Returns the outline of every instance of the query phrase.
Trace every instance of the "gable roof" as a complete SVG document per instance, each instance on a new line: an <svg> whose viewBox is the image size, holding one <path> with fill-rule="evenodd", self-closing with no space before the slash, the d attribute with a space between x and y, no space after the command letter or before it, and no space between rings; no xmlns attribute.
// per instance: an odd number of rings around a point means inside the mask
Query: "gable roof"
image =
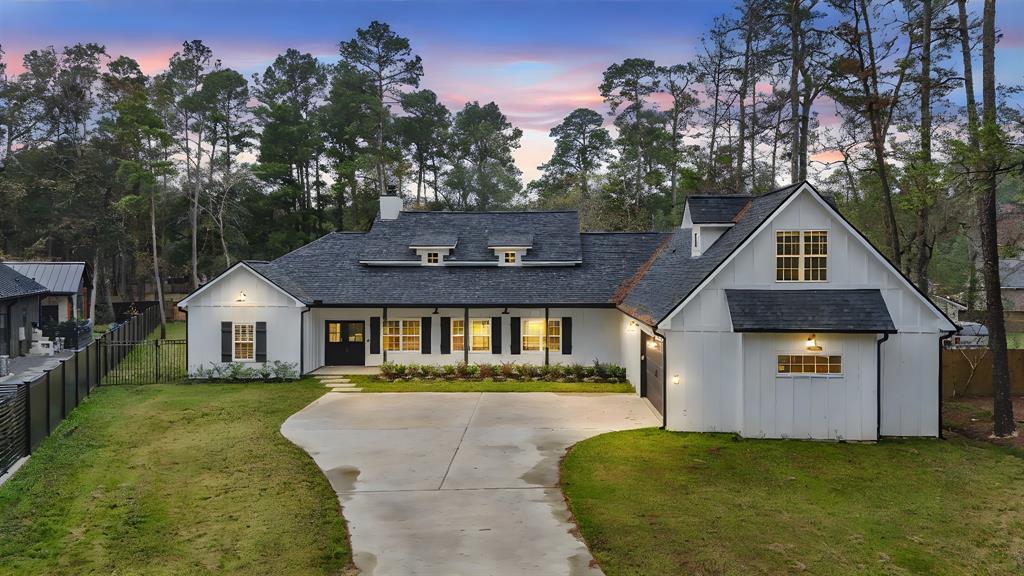
<svg viewBox="0 0 1024 576"><path fill-rule="evenodd" d="M532 247L522 259L523 264L534 262L574 264L582 260L578 213L574 211L528 212L428 212L402 211L395 220L383 220L378 216L358 246L358 260L364 263L417 262L421 259L409 248L428 238L443 238L455 247L445 261L449 263L497 263L496 257L490 248L492 239L513 236L516 242L522 242L528 234Z"/></svg>
<svg viewBox="0 0 1024 576"><path fill-rule="evenodd" d="M687 198L687 204L690 210L691 221L695 224L726 223L732 223L737 214L750 202L752 196L746 195L692 195Z"/></svg>
<svg viewBox="0 0 1024 576"><path fill-rule="evenodd" d="M365 266L351 255L365 253L365 243L371 241L369 233L332 233L271 262L251 264L254 269L309 305L390 306L530 305L535 306L614 305L620 285L630 279L667 235L662 233L580 233L575 231L582 263L573 266L497 267L455 266Z"/></svg>
<svg viewBox="0 0 1024 576"><path fill-rule="evenodd" d="M896 329L880 291L876 289L835 289L771 290L725 289L726 296L734 332L794 332L895 333Z"/></svg>
<svg viewBox="0 0 1024 576"><path fill-rule="evenodd" d="M182 308L187 308L188 302L206 290L211 286L234 271L241 268L249 271L279 292L292 299L296 304L301 305L306 303L293 292L282 286L282 284L267 277L260 271L260 267L268 263L262 261L246 260L237 262L214 277L198 288L194 290L177 303L177 307Z"/></svg>
<svg viewBox="0 0 1024 576"><path fill-rule="evenodd" d="M0 300L5 300L37 295L42 295L48 293L48 289L44 286L32 279L16 271L11 267L4 264L0 264Z"/></svg>
<svg viewBox="0 0 1024 576"><path fill-rule="evenodd" d="M757 197L740 196L746 203L734 214L735 225L730 228L713 244L699 256L691 256L691 235L688 229L677 229L666 247L657 253L642 277L620 303L619 307L632 316L651 325L656 325L701 284L746 239L802 185L794 184Z"/></svg>
<svg viewBox="0 0 1024 576"><path fill-rule="evenodd" d="M4 263L15 271L36 281L46 287L51 294L76 294L82 285L86 270L85 262L59 262L31 261L21 262L9 261Z"/></svg>

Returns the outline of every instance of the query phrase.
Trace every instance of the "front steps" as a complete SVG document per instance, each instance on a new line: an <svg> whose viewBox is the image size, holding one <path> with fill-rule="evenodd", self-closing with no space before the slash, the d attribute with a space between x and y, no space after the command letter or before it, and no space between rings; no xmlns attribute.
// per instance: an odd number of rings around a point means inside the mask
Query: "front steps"
<svg viewBox="0 0 1024 576"><path fill-rule="evenodd" d="M331 392L343 393L360 392L363 390L354 384L352 384L350 379L343 376L331 375L315 376Z"/></svg>

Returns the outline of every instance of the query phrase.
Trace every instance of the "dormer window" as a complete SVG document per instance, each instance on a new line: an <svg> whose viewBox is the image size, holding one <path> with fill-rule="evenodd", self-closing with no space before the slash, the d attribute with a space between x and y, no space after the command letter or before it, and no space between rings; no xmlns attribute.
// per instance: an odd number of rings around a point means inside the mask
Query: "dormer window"
<svg viewBox="0 0 1024 576"><path fill-rule="evenodd" d="M426 255L426 263L435 265L439 263L440 260L438 252L428 252Z"/></svg>
<svg viewBox="0 0 1024 576"><path fill-rule="evenodd" d="M503 260L506 265L512 265L516 264L518 260L516 252L512 251L506 251L503 255Z"/></svg>

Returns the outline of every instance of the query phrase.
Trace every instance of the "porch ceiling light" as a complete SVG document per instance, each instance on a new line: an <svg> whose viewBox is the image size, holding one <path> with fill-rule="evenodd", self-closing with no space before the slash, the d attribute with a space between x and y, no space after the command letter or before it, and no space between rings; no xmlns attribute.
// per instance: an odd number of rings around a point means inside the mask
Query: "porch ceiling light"
<svg viewBox="0 0 1024 576"><path fill-rule="evenodd" d="M238 295L236 299L236 302L244 302L247 300L247 296L244 290L241 290Z"/></svg>
<svg viewBox="0 0 1024 576"><path fill-rule="evenodd" d="M813 351L817 352L822 350L822 347L817 343L815 334L811 334L808 338L806 342L805 346L808 351Z"/></svg>

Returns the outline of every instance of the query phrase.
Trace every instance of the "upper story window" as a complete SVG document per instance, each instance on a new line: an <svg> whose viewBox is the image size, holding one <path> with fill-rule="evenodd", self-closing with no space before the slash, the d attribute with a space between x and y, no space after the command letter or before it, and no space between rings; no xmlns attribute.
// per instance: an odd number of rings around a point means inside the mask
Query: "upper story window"
<svg viewBox="0 0 1024 576"><path fill-rule="evenodd" d="M420 320L388 320L383 323L384 349L387 351L420 351L421 324Z"/></svg>
<svg viewBox="0 0 1024 576"><path fill-rule="evenodd" d="M438 264L440 260L439 253L437 252L428 252L426 255L426 264Z"/></svg>
<svg viewBox="0 0 1024 576"><path fill-rule="evenodd" d="M516 264L518 259L517 257L517 253L513 251L507 251L503 253L503 262L506 264Z"/></svg>
<svg viewBox="0 0 1024 576"><path fill-rule="evenodd" d="M776 280L782 282L827 282L827 264L828 244L827 231L776 231Z"/></svg>

